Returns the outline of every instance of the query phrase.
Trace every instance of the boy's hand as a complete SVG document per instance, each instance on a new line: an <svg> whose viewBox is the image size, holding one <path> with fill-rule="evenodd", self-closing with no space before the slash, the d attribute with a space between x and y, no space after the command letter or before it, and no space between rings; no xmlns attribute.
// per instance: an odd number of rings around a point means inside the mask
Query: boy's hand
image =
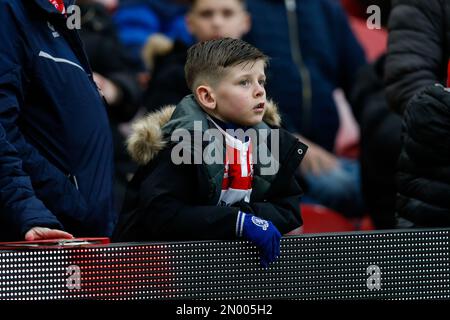
<svg viewBox="0 0 450 320"><path fill-rule="evenodd" d="M74 239L73 235L63 231L55 229L51 229L43 227L34 227L28 231L25 235L25 240L28 241L42 240L57 239Z"/></svg>
<svg viewBox="0 0 450 320"><path fill-rule="evenodd" d="M281 234L271 222L260 218L253 215L240 212L238 219L238 225L240 221L243 225L238 227L238 235L242 232L242 237L256 245L260 252L261 264L264 268L268 268L269 263L274 262L280 253L280 246Z"/></svg>

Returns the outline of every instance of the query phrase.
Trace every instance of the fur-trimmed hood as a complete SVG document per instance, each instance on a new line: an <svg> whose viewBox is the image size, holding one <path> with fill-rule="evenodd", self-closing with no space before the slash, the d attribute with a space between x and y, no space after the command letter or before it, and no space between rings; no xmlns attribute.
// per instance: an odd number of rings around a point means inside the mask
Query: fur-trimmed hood
<svg viewBox="0 0 450 320"><path fill-rule="evenodd" d="M186 101L190 102L192 107L193 95L184 98L178 106L167 106L158 111L151 113L144 117L134 122L132 126L132 133L127 141L127 149L134 161L141 165L147 164L166 146L167 142L164 138L164 129L169 123L175 122L172 116L178 113L174 118L186 116L180 108L187 108ZM269 99L266 104L266 109L263 120L267 125L274 127L280 127L281 121L277 105ZM199 112L203 112L197 104L195 103Z"/></svg>

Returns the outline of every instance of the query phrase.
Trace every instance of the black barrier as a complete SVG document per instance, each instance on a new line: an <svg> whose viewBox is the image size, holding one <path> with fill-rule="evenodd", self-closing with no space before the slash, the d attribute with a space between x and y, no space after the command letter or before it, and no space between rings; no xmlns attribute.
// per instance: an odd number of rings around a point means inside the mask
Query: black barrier
<svg viewBox="0 0 450 320"><path fill-rule="evenodd" d="M423 299L450 299L450 229L435 230L407 230L387 232L371 232L307 235L282 239L280 258L266 270L259 266L256 249L244 241L222 241L163 243L124 243L80 248L26 249L0 250L0 300L95 299L130 300L153 299L205 299L209 300L230 299L293 299L310 300L333 299L389 299L400 300Z"/></svg>

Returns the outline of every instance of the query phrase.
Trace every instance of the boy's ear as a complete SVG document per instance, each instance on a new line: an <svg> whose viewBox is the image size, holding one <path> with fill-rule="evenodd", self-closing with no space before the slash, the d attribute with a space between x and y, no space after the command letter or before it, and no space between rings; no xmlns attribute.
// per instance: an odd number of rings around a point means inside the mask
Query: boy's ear
<svg viewBox="0 0 450 320"><path fill-rule="evenodd" d="M216 107L216 101L214 93L211 88L211 87L203 85L197 87L196 91L196 95L198 100L202 106L203 106L209 110L213 111Z"/></svg>

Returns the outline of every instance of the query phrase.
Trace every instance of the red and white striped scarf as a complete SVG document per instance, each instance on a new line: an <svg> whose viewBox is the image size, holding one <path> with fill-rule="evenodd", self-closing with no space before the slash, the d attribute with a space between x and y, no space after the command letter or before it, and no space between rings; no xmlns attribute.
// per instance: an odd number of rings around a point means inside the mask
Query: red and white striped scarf
<svg viewBox="0 0 450 320"><path fill-rule="evenodd" d="M252 190L253 174L252 151L252 144L251 140L244 142L230 135L211 119L210 119L217 128L221 131L225 138L226 142L226 149L224 175L222 185L222 189L218 204L221 206L228 206L241 201L250 202L250 198Z"/></svg>

